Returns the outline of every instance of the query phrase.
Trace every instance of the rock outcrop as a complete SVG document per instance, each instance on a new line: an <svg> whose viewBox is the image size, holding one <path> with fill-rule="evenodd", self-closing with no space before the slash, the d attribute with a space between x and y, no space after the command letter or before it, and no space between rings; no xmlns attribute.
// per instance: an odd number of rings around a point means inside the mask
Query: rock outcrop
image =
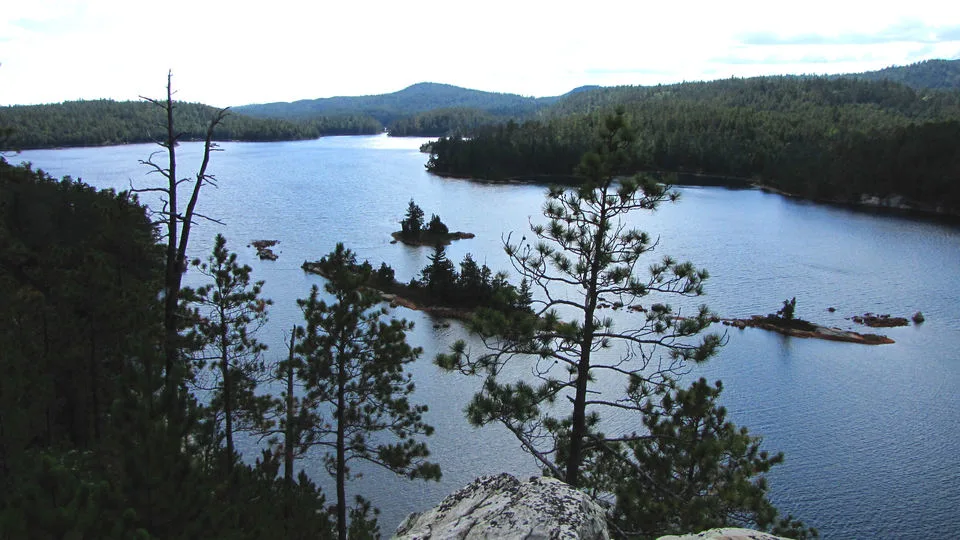
<svg viewBox="0 0 960 540"><path fill-rule="evenodd" d="M256 249L258 257L262 260L267 260L274 261L279 257L273 252L271 248L280 242L277 240L255 240L250 243Z"/></svg>
<svg viewBox="0 0 960 540"><path fill-rule="evenodd" d="M802 338L811 338L871 345L892 344L894 340L882 335L868 333L864 334L838 328L821 326L799 319L784 319L769 315L765 316L755 315L748 319L721 319L723 324L741 329L749 327L762 329L777 332L788 336Z"/></svg>
<svg viewBox="0 0 960 540"><path fill-rule="evenodd" d="M693 533L685 535L674 535L662 536L657 540L789 540L782 537L775 536L771 534L743 528L719 528L697 533Z"/></svg>
<svg viewBox="0 0 960 540"><path fill-rule="evenodd" d="M394 538L407 540L496 538L503 539L610 539L603 508L588 496L555 479L540 477L523 482L508 474L479 478L464 488L447 497L436 507L423 513L410 514L397 529Z"/></svg>

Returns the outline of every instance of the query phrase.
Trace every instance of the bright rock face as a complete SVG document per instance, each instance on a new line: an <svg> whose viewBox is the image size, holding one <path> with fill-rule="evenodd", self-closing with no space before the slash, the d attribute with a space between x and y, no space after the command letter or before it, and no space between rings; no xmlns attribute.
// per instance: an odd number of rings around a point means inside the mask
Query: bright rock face
<svg viewBox="0 0 960 540"><path fill-rule="evenodd" d="M443 539L474 539L487 538L514 539L610 539L603 508L588 496L555 479L542 477L523 482L508 474L479 478L464 488L444 499L439 506L425 512L410 514L398 528L394 538L410 540Z"/></svg>
<svg viewBox="0 0 960 540"><path fill-rule="evenodd" d="M698 533L679 536L675 535L663 536L657 540L789 540L766 533L748 529L740 528L718 528Z"/></svg>

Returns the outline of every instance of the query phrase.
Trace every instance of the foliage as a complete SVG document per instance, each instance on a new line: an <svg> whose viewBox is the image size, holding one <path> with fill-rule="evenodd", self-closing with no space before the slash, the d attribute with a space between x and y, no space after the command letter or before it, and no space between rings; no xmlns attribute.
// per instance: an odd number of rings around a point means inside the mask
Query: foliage
<svg viewBox="0 0 960 540"><path fill-rule="evenodd" d="M960 158L953 150L960 141L960 92L916 90L894 82L812 77L761 77L650 87L622 87L594 89L566 96L537 119L518 125L508 123L476 129L468 140L454 135L432 143L427 169L438 174L503 179L570 178L584 152L595 146L600 119L621 106L640 141L624 164L626 173L655 170L738 178L813 198L859 203L863 197L903 196L911 204L960 212Z"/></svg>
<svg viewBox="0 0 960 540"><path fill-rule="evenodd" d="M222 538L276 537L285 530L287 538L329 538L333 532L322 494L304 476L289 488L276 478L276 465L262 461L254 465L236 464L233 473L225 476L220 460L205 458L215 452L204 447L195 403L186 395L166 405L158 398L163 389L159 375L163 349L162 310L156 301L162 286L163 253L146 212L131 194L100 191L67 178L59 182L27 166L13 167L0 158L0 298L0 315L8 323L0 326L0 426L0 531L13 538L194 538L215 532ZM279 500L287 493L290 505L264 503Z"/></svg>
<svg viewBox="0 0 960 540"><path fill-rule="evenodd" d="M225 439L227 472L232 470L235 459L234 433L244 431L262 431L268 427L264 415L270 403L269 397L256 395L257 385L267 379L270 370L262 356L268 347L256 339L255 334L267 321L267 306L273 302L261 298L263 281L251 283L250 266L237 264L237 254L228 251L225 238L218 234L211 254L205 263L195 259L193 264L210 282L194 290L184 289L182 298L192 311L192 332L199 349L194 358L198 379L194 386L210 393L208 408L210 425L216 444Z"/></svg>
<svg viewBox="0 0 960 540"><path fill-rule="evenodd" d="M426 230L429 234L436 235L444 235L449 233L449 228L443 223L438 215L432 214L428 225Z"/></svg>
<svg viewBox="0 0 960 540"><path fill-rule="evenodd" d="M452 296L457 279L457 275L454 265L446 256L445 249L442 244L437 244L433 253L428 256L429 264L421 271L421 281L433 297L442 299L447 298Z"/></svg>
<svg viewBox="0 0 960 540"><path fill-rule="evenodd" d="M166 120L160 111L145 102L119 102L111 100L87 100L41 105L0 107L0 126L17 127L6 136L0 138L0 149L17 149L109 145L154 142L162 137ZM214 130L213 139L219 141L269 141L311 139L326 135L376 134L382 131L382 125L372 118L354 115L330 116L294 121L265 118L257 118L235 113L227 118ZM176 102L177 110L175 120L181 131L181 141L204 140L208 120L218 109L197 103Z"/></svg>
<svg viewBox="0 0 960 540"><path fill-rule="evenodd" d="M836 77L856 78L867 80L886 80L902 83L916 89L960 89L960 59L949 60L933 59L919 62L904 66L892 66L880 70L861 73L840 75Z"/></svg>
<svg viewBox="0 0 960 540"><path fill-rule="evenodd" d="M424 229L424 211L411 199L409 202L407 211L405 217L401 222L401 232L404 237L409 238L418 238Z"/></svg>
<svg viewBox="0 0 960 540"><path fill-rule="evenodd" d="M787 321L792 321L794 317L796 305L796 298L794 297L790 300L783 300L783 307L777 312L777 316Z"/></svg>
<svg viewBox="0 0 960 540"><path fill-rule="evenodd" d="M336 97L297 101L292 103L273 103L235 107L238 112L256 117L286 119L310 118L319 115L366 115L374 118L385 125L391 125L399 119L438 109L448 109L452 111L474 110L500 117L523 117L531 114L554 102L556 98L535 98L509 94L478 91L444 84L420 83L390 94L350 97ZM437 112L440 117L450 113Z"/></svg>
<svg viewBox="0 0 960 540"><path fill-rule="evenodd" d="M657 401L647 400L640 408L643 415L643 435L634 434L627 442L607 444L600 460L609 480L608 491L615 493L616 502L610 522L625 536L654 537L669 534L681 534L721 527L736 526L775 530L775 534L798 538L816 535L816 531L806 529L791 516L779 520L777 510L767 498L768 485L762 475L784 459L782 454L770 455L760 449L760 439L749 435L747 428L738 428L726 419L726 410L715 403L723 389L719 380L713 388L702 378L686 389L672 388Z"/></svg>
<svg viewBox="0 0 960 540"><path fill-rule="evenodd" d="M404 320L383 320L387 310L374 308L380 301L379 295L364 286L370 279L369 273L358 274L355 254L340 244L325 259L329 267L325 292L333 297L332 304L320 299L318 287L314 286L308 298L298 301L306 321L304 336L296 350L301 357L301 377L305 382L308 406L316 419L309 431L309 444L326 449L324 460L328 473L337 481L337 519L340 538L345 538L347 527L345 484L351 477L351 462L360 460L375 464L413 479L437 480L440 476L440 467L426 460L429 454L426 444L416 437L432 434L433 428L421 420L427 406L410 404L408 397L415 390L411 375L404 372L404 366L416 360L422 351L406 344L406 334L413 326Z"/></svg>
<svg viewBox="0 0 960 540"><path fill-rule="evenodd" d="M156 335L151 325L156 314L154 301L160 285L158 269L162 267L162 253L156 248L154 229L134 196L98 190L68 177L58 181L28 165L13 167L0 157L0 299L0 314L4 323L0 327L0 411L0 470L5 469L25 448L58 444L83 447L102 437L107 428L110 405L122 395L131 380L122 376L133 368L129 356L139 342L150 343Z"/></svg>
<svg viewBox="0 0 960 540"><path fill-rule="evenodd" d="M465 108L439 108L395 120L388 127L389 136L407 136L436 137L458 135L469 135L482 126L498 123L499 118L479 109Z"/></svg>

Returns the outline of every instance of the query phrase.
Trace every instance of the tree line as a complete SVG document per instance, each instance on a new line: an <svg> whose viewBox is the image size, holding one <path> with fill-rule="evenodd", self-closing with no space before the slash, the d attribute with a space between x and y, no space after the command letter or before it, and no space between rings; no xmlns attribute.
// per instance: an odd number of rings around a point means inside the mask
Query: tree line
<svg viewBox="0 0 960 540"><path fill-rule="evenodd" d="M0 125L10 129L6 137L0 138L0 150L105 145L152 142L158 140L164 131L166 120L156 108L145 102L119 102L111 100L89 100L42 105L0 107ZM214 133L215 140L266 141L311 139L326 135L376 134L383 131L383 126L371 117L359 115L346 115L299 120L255 118L241 114L231 114L218 125ZM215 109L205 105L194 103L180 103L177 109L177 124L183 133L183 140L203 140L206 129L206 120Z"/></svg>
<svg viewBox="0 0 960 540"><path fill-rule="evenodd" d="M437 109L468 109L482 111L495 117L525 117L538 111L556 101L557 97L535 98L505 93L488 92L435 83L418 83L399 91L387 94L364 96L343 96L276 103L246 105L235 108L238 112L264 118L307 119L320 115L339 115L346 114L371 116L386 126L398 120Z"/></svg>
<svg viewBox="0 0 960 540"><path fill-rule="evenodd" d="M572 175L580 156L594 144L598 121L615 109L623 110L639 140L622 173L661 171L735 177L810 198L857 203L866 197L901 197L918 208L954 212L960 211L960 157L950 149L960 144L960 92L916 90L895 82L811 77L763 77L655 87L626 87L602 89L574 94L550 109L550 117L521 124L510 123L476 129L469 138L452 136L434 142L427 169L439 174L497 179Z"/></svg>
<svg viewBox="0 0 960 540"><path fill-rule="evenodd" d="M168 117L164 163L144 161L170 181L161 187L169 205L153 213L139 204L134 192L103 191L0 160L0 278L2 302L0 408L0 530L15 537L190 538L207 535L230 538L365 538L380 534L371 501L345 499L353 464L362 460L414 479L438 479L440 466L428 460L426 408L409 401L415 383L403 367L424 353L405 342L410 323L390 316L368 285L374 271L342 244L324 258L328 267L322 295L316 285L298 303L304 315L277 356L256 338L272 305L221 235L204 261L185 258L196 200L209 179L205 172L221 110L207 124L203 165L189 181L175 171L178 134L168 78L167 98L150 101ZM598 125L597 146L580 160L578 190L552 189L543 210L548 223L531 227L531 242L507 240L504 247L526 285L514 299L537 315L512 322L497 305L481 311L470 326L485 346L473 352L460 342L435 359L441 367L483 377L483 385L465 413L472 424L503 423L547 473L615 502L609 520L619 537L645 537L736 523L802 536L812 532L791 517L782 518L767 499L764 473L783 459L759 450L760 440L729 422L716 399L723 387L700 381L685 389L676 378L685 362L705 362L722 342L715 335L700 336L710 316L706 307L682 318L666 303L639 304L646 295L693 297L702 294L707 272L666 256L642 277L633 269L656 245L648 234L627 228L619 221L627 212L650 210L674 197L649 178L617 182L613 174L629 159L634 138L621 114ZM459 285L446 291L484 291L505 278L465 257L458 274L439 248L417 282L426 288ZM299 458L309 451L318 452L337 489L330 501L299 468ZM609 436L599 430L600 413L611 406L635 414L636 432ZM254 463L237 455L235 439L244 432L266 437L267 445ZM646 311L636 328L618 329L599 310L614 307ZM624 388L609 396L592 383L600 371L623 375ZM506 362L531 364L532 380L502 380L497 376ZM592 352L629 342L626 355L609 361ZM205 278L195 290L180 285L189 267ZM566 321L558 307L581 316Z"/></svg>

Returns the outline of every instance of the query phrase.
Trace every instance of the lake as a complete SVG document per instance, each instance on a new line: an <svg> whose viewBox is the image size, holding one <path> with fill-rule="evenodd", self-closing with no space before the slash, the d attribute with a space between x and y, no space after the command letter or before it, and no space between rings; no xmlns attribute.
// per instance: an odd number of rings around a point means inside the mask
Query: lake
<svg viewBox="0 0 960 540"><path fill-rule="evenodd" d="M873 346L789 338L760 330L727 330L728 343L710 363L693 368L685 380L700 376L724 381L723 401L732 420L764 438L765 449L785 452L787 461L769 473L772 499L784 513L794 514L829 538L929 538L960 532L960 283L960 227L934 221L820 205L748 189L682 187L681 201L634 219L660 241L655 257L669 254L710 270L703 301L724 318L776 312L786 298L797 297L797 316L817 323L870 332L847 319L866 312L907 316L922 310L926 323L878 331L897 341L895 345ZM264 295L274 300L270 322L260 336L278 360L283 354L285 332L302 318L295 302L323 280L300 270L303 260L317 260L341 241L376 267L383 260L396 270L399 281L410 280L426 263L429 250L389 243L412 197L428 215L437 212L452 229L476 233L476 238L453 243L446 253L456 263L467 253L495 270L511 268L502 250L502 235L527 232L529 222L542 222L543 186L484 183L436 177L424 171L426 156L416 150L424 140L365 136L273 143L224 143L210 165L219 187L203 191L197 211L224 221L224 225L201 222L191 237L191 255L205 258L218 231L265 285ZM459 324L439 328L424 314L399 308L392 313L416 323L408 340L424 349L424 355L412 368L417 385L416 399L431 406L427 419L437 430L428 443L445 476L440 483L409 482L382 471L368 470L347 489L364 495L382 510L381 526L388 534L408 512L426 510L479 475L509 472L521 477L537 474L537 466L507 431L496 425L474 430L463 419L462 409L480 381L438 371L431 358L465 333ZM114 147L28 151L7 160L30 162L55 176L72 175L98 187L146 186L160 180L137 163L159 148L151 144ZM259 261L248 244L255 239L278 239L278 261ZM185 175L199 163L201 144L181 145L179 169ZM319 456L309 456L299 464L332 495ZM631 429L627 422L613 417L607 425ZM630 325L627 314L620 314L617 326Z"/></svg>

